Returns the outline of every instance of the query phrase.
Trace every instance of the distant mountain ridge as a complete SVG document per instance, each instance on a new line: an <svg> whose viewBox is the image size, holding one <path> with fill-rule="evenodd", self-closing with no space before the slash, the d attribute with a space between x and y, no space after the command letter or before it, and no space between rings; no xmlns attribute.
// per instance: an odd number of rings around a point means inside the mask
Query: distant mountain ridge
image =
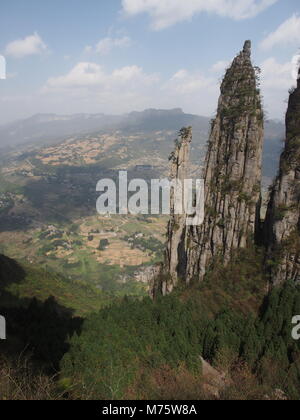
<svg viewBox="0 0 300 420"><path fill-rule="evenodd" d="M192 126L194 141L203 147L208 139L208 135L210 124L210 118L191 114L184 113L182 109L176 108L171 110L153 109L149 109L139 112L133 112L121 115L89 114L60 115L54 114L38 114L26 119L0 126L0 149L8 149L23 145L30 144L36 145L61 141L70 136L77 136L100 132L110 132L120 130L124 134L128 133L128 135L138 132L150 133L156 131L167 131L174 132L174 136L182 126ZM282 148L282 141L285 136L285 128L283 122L270 120L265 125L264 176L271 178L275 176L279 158Z"/></svg>
<svg viewBox="0 0 300 420"><path fill-rule="evenodd" d="M122 115L88 114L61 115L53 114L37 114L29 118L0 126L0 147L11 146L15 146L20 144L33 143L46 139L50 140L59 137L91 133L95 131L119 129L133 131L138 129L143 131L162 130L172 130L177 131L183 126L192 125L194 130L208 131L211 118L185 113L179 108L169 110L149 109L139 112L133 112ZM276 128L280 130L284 127L283 123L272 121L267 124L267 129L270 124L270 134L276 136Z"/></svg>
<svg viewBox="0 0 300 420"><path fill-rule="evenodd" d="M196 126L200 126L206 128L209 122L209 118L201 117L194 115L184 113L181 109L167 110L161 110L149 109L142 112L133 112L128 114L120 115L90 114L58 115L54 114L38 114L26 119L0 126L0 147L15 146L28 143L35 143L40 141L49 140L49 141L68 136L86 134L99 131L108 130L123 130L134 131L138 129L143 131L162 130L178 130L181 126L192 123Z"/></svg>

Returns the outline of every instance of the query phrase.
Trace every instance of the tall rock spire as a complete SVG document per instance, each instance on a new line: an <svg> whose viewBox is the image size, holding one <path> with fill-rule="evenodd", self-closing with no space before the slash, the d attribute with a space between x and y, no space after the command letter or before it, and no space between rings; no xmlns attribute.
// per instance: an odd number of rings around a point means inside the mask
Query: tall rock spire
<svg viewBox="0 0 300 420"><path fill-rule="evenodd" d="M265 236L268 252L269 271L271 276L271 281L275 286L289 280L300 282L300 67L297 84L297 88L291 92L286 117L286 140L284 150L281 156L279 174L273 186L269 203L265 225Z"/></svg>
<svg viewBox="0 0 300 420"><path fill-rule="evenodd" d="M169 225L167 251L162 274L156 284L156 290L160 290L164 294L171 292L180 278L188 284L193 278L202 281L210 265L217 257L221 257L224 264L228 263L233 250L246 247L248 242L254 240L256 228L260 223L261 171L264 121L260 95L257 83L257 73L251 62L251 41L246 41L243 49L234 60L231 66L227 71L221 87L221 91L216 118L212 122L211 132L209 140L204 174L205 190L205 216L204 223L199 226L186 227L187 215L180 216L172 215ZM187 167L187 156L191 139L191 133L187 132L173 154L173 175L180 179L186 175ZM173 204L171 199L171 208Z"/></svg>
<svg viewBox="0 0 300 420"><path fill-rule="evenodd" d="M228 262L234 249L243 248L253 239L259 219L261 188L261 169L264 126L260 92L257 85L257 73L251 62L251 41L246 41L243 49L227 71L221 87L221 91L216 118L212 122L205 167L205 219L202 226L190 229L188 240L186 274L185 278L187 282L194 278L202 280L210 265L216 257L221 257L224 264Z"/></svg>
<svg viewBox="0 0 300 420"><path fill-rule="evenodd" d="M168 226L168 240L165 258L164 271L166 274L165 280L162 286L162 293L165 294L170 293L173 289L177 282L179 272L185 267L186 261L185 253L186 241L186 224L187 216L184 208L182 214L176 214L176 197L172 188L171 193L171 204L170 202L171 217ZM174 181L179 180L183 186L185 180L188 178L189 172L190 145L192 140L192 127L180 129L180 137L176 142L175 148L170 157L171 166L170 175L171 180ZM183 196L179 198L183 203Z"/></svg>
<svg viewBox="0 0 300 420"><path fill-rule="evenodd" d="M243 49L243 54L247 55L250 59L251 57L251 49L252 45L250 40L246 40L248 41L245 41Z"/></svg>

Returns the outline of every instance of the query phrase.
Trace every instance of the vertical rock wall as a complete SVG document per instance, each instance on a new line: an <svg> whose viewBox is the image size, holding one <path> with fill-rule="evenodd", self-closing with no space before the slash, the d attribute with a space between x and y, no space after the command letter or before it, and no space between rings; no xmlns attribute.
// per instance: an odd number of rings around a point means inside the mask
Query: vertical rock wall
<svg viewBox="0 0 300 420"><path fill-rule="evenodd" d="M272 189L265 225L265 239L268 251L268 257L267 264L270 275L271 282L275 285L279 285L286 281L291 280L300 283L300 78L300 70L296 89L290 95L286 119L286 138L285 147L281 157L279 173Z"/></svg>
<svg viewBox="0 0 300 420"><path fill-rule="evenodd" d="M206 198L205 203L205 220L203 225L197 228L193 228L190 233L189 242L187 272L187 281L193 278L202 280L209 266L218 255L225 265L229 260L233 249L246 248L248 240L253 240L259 221L261 189L261 171L264 129L263 114L260 93L257 83L257 73L251 62L251 41L246 41L243 50L234 60L231 66L227 71L221 87L221 91L216 118L212 122L211 132L206 160L205 179Z"/></svg>
<svg viewBox="0 0 300 420"><path fill-rule="evenodd" d="M201 282L208 268L218 255L222 259L222 263L226 264L230 258L232 250L246 247L248 241L253 241L256 230L259 223L261 188L261 172L264 126L260 93L257 82L258 74L251 61L251 41L246 41L243 49L227 71L221 87L221 91L216 118L212 122L205 167L205 220L201 226L186 228L184 218L172 216L168 231L168 247L165 271L170 273L169 280L164 282L162 289L164 294L172 290L179 277L188 283L194 278ZM187 144L183 143L181 147L175 151L174 160L173 175L181 177L185 175L187 162L186 158ZM186 141L189 145L191 139L189 134Z"/></svg>
<svg viewBox="0 0 300 420"><path fill-rule="evenodd" d="M163 283L162 288L162 293L166 294L171 292L177 283L180 273L185 271L186 261L186 237L187 229L186 222L187 216L184 207L182 214L176 214L176 195L173 188L171 191L171 205L170 203L171 216L168 228L167 238L168 236L167 248L165 258L164 271L166 279ZM183 128L180 132L180 137L176 143L175 150L170 157L171 166L170 177L172 181L179 180L183 186L184 184L184 180L189 177L189 168L190 146L192 139L192 131L191 126L187 128ZM177 197L183 202L183 194L181 197Z"/></svg>

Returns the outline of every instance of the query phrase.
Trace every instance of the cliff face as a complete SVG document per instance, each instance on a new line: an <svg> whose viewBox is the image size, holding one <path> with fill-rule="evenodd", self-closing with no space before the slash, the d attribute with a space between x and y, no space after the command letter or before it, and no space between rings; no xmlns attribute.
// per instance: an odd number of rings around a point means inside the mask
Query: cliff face
<svg viewBox="0 0 300 420"><path fill-rule="evenodd" d="M189 243L187 271L187 280L194 278L202 280L210 264L215 257L219 256L225 265L229 260L233 249L245 248L248 241L253 239L259 220L261 185L261 172L264 125L260 94L257 84L257 74L251 62L251 41L246 41L243 51L235 58L231 66L227 71L221 87L221 93L216 117L212 124L206 160L205 179L205 220L202 226L191 230Z"/></svg>
<svg viewBox="0 0 300 420"><path fill-rule="evenodd" d="M170 206L171 216L168 228L167 238L168 236L167 248L165 256L164 271L167 280L164 281L162 285L162 293L166 294L171 292L176 284L180 273L184 271L186 264L186 241L187 227L186 225L187 215L184 208L182 214L176 214L176 196L172 188L170 197L171 201ZM183 128L180 132L180 137L176 143L175 149L170 158L171 165L170 176L171 181L179 180L184 186L184 180L189 178L189 167L190 147L192 139L192 131L191 126L187 128ZM183 203L183 193L181 197L177 197Z"/></svg>
<svg viewBox="0 0 300 420"><path fill-rule="evenodd" d="M168 293L176 283L179 276L188 283L192 279L202 280L209 266L215 257L220 256L225 265L229 260L232 250L246 247L248 240L252 240L259 222L261 183L261 171L263 136L263 115L260 94L257 84L257 73L251 62L251 41L246 41L243 50L234 60L231 66L227 71L221 87L221 95L219 101L217 115L213 121L208 146L205 169L205 220L201 226L185 228L184 219L173 216L170 222L168 232L168 246L166 270L170 271L170 277L162 288L164 293ZM188 146L184 145L175 152L174 161L174 172L179 178L186 173L186 151ZM178 161L185 160L185 165L179 165Z"/></svg>
<svg viewBox="0 0 300 420"><path fill-rule="evenodd" d="M300 281L300 179L300 80L298 78L297 87L291 94L289 99L288 110L286 116L286 139L284 151L281 156L279 174L273 186L269 203L265 225L265 238L268 250L268 266L271 277L271 281L274 285L278 285L286 281L291 280L298 282Z"/></svg>

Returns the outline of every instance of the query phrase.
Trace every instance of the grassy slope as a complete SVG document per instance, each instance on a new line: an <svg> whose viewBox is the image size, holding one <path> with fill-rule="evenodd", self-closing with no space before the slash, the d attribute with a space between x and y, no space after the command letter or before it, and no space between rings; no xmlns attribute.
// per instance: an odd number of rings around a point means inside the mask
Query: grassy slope
<svg viewBox="0 0 300 420"><path fill-rule="evenodd" d="M83 316L91 312L99 310L111 302L110 296L91 286L82 285L67 279L57 274L49 272L40 267L34 267L27 265L20 265L14 261L2 256L0 257L0 284L1 296L0 301L1 307L15 305L16 302L25 302L29 299L34 297L41 301L46 301L51 295L55 298L57 302L63 306L74 310L75 314Z"/></svg>
<svg viewBox="0 0 300 420"><path fill-rule="evenodd" d="M247 316L251 313L255 315L258 313L264 298L267 293L267 286L268 284L263 271L263 257L262 250L251 248L246 250L242 250L236 253L229 265L225 269L221 262L217 262L208 274L205 281L200 285L196 283L191 285L190 288L180 287L176 293L179 297L185 301L192 299L200 301L207 314L213 316L224 309L230 309Z"/></svg>

